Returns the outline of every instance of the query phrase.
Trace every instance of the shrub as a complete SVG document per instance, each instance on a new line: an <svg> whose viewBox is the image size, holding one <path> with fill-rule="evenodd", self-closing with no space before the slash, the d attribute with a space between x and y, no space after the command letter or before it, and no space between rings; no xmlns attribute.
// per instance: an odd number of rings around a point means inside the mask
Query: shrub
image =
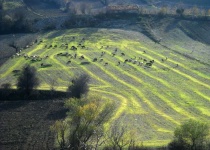
<svg viewBox="0 0 210 150"><path fill-rule="evenodd" d="M209 126L205 123L204 123L190 119L190 120L184 123L179 127L175 129L174 134L174 139L169 145L169 149L172 150L182 150L180 149L187 150L205 150L207 146L207 138L209 135Z"/></svg>
<svg viewBox="0 0 210 150"><path fill-rule="evenodd" d="M80 98L82 98L80 97L84 94L87 94L89 90L89 88L88 83L90 79L89 75L85 74L80 75L79 77L72 80L72 85L69 86L67 90L67 92L69 92L71 97Z"/></svg>

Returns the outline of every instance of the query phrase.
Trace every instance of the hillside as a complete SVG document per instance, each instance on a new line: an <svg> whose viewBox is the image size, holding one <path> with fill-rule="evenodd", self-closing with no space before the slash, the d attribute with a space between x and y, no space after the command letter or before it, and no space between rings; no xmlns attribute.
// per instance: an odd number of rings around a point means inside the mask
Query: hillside
<svg viewBox="0 0 210 150"><path fill-rule="evenodd" d="M100 0L72 0L68 4L61 0L6 0L0 12L0 63L0 149L53 149L55 138L49 128L56 120L64 119L67 110L63 106L66 89L73 77L86 73L91 77L90 86L90 92L96 93L111 100L117 107L113 116L104 126L107 131L112 125L125 126L136 133L134 137L138 145L155 146L165 146L172 140L174 128L190 118L210 123L210 57L210 16L178 15L175 8L183 6L189 13L193 7L208 11L210 7L209 0L198 1L194 0L162 0L158 1L152 0L109 0L105 3ZM35 94L40 95L27 102L14 99L18 73L25 64L29 64L37 69L41 84ZM130 11L107 11L110 6L121 6L126 9L129 5L138 7L142 12ZM5 88L6 83L12 85L10 90ZM167 8L166 15L158 12ZM49 92L53 85L57 92ZM47 97L40 97L44 92L48 93ZM174 13L169 14L170 10Z"/></svg>
<svg viewBox="0 0 210 150"><path fill-rule="evenodd" d="M170 141L174 128L186 119L192 118L202 120L208 122L210 117L208 109L210 105L209 93L210 73L210 61L208 56L210 55L210 46L192 39L179 28L171 28L165 32L158 30L158 26L152 30L155 36L160 36L162 40L160 44L156 44L149 38L143 34L135 31L118 29L88 28L57 31L50 32L40 35L39 40L43 40L41 44L36 44L22 52L30 56L38 55L43 58L49 56L41 61L35 61L27 60L22 56L8 60L0 69L0 73L1 77L0 82L1 84L9 82L15 87L16 76L12 73L14 69L20 69L25 63L29 63L37 68L42 82L40 89L50 89L50 80L55 79L58 81L57 90L65 91L70 79L74 76L85 72L91 76L91 91L96 92L110 99L118 105L115 114L107 125L108 126L114 123L125 124L136 130L138 141L143 141L144 145L164 145ZM148 61L154 60L152 67L146 67L144 59ZM52 67L41 68L41 63L48 64L52 64ZM68 49L63 48L61 43L68 43ZM76 51L70 50L73 45L79 48ZM71 55L58 56L59 53ZM82 54L86 59L79 59ZM85 48L78 46L80 42ZM105 52L105 55L101 57L101 52ZM96 62L92 62L94 58L98 58ZM123 63L127 59L132 62ZM77 58L70 58L75 55L77 53ZM5 109L0 113L6 113ZM72 63L67 63L70 59ZM5 126L1 127L5 130ZM123 57L122 53L126 54ZM83 42L80 40L85 39Z"/></svg>

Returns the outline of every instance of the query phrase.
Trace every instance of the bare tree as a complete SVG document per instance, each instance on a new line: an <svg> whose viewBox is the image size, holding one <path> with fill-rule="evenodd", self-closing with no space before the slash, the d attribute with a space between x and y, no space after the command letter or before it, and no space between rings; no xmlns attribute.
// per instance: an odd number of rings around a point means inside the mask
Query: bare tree
<svg viewBox="0 0 210 150"><path fill-rule="evenodd" d="M129 132L128 134L128 130L127 128L122 126L123 127L117 126L119 125L114 125L111 130L111 132L109 136L110 142L111 140L112 147L113 149L118 150L122 150L126 147L129 147L131 149L135 147L135 140L129 136L128 137Z"/></svg>
<svg viewBox="0 0 210 150"><path fill-rule="evenodd" d="M51 125L51 130L55 132L56 136L56 139L58 143L61 150L64 149L65 149L67 143L66 142L66 133L68 132L66 132L68 128L66 127L68 127L66 122L64 121L56 121L54 125L52 127Z"/></svg>

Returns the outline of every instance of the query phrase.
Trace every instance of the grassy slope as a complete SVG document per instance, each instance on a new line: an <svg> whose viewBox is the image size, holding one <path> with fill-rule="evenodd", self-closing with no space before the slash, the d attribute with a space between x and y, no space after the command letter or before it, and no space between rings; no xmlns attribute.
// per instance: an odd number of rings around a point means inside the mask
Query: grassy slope
<svg viewBox="0 0 210 150"><path fill-rule="evenodd" d="M135 32L119 30L95 29L76 29L72 30L57 31L44 34L43 37L44 42L34 46L25 51L29 55L39 55L43 57L48 54L50 57L41 62L53 64L53 66L48 68L40 68L41 61L32 63L22 57L9 60L0 68L0 83L12 82L15 86L16 77L11 73L15 69L20 69L26 63L30 63L37 68L42 84L40 88L45 89L49 89L50 79L56 79L59 83L57 90L65 90L70 78L84 72L88 73L92 77L91 84L91 91L99 93L105 97L111 98L117 105L116 113L111 119L107 126L115 122L126 125L135 130L138 137L138 142L143 141L145 145L165 145L172 137L174 128L183 121L190 118L200 119L209 122L210 114L209 108L210 106L210 83L209 66L206 66L197 61L189 59L178 53L169 50L161 46L156 44L142 34ZM179 52L183 53L187 52L192 48L190 44L186 45L185 41L193 42L196 49L202 49L205 53L209 53L210 47L201 43L193 41L183 34L183 32L177 29L177 31L171 31L169 38L164 40L165 44ZM155 60L154 65L150 68L145 69L141 66L135 64L129 63L123 65L125 58L134 58L135 56L144 58L148 60ZM80 48L76 51L66 50L63 48L59 48L62 43L69 43L69 47L72 45L77 45L84 36L86 40L84 43L87 49ZM72 54L84 55L86 60L72 59L72 63L68 65L65 63L71 58L61 57L57 57L56 54L62 52L68 52ZM103 62L91 62L95 56L99 59L102 51L107 53L103 56ZM201 57L207 62L209 62L208 55L203 55L198 52L192 57ZM58 45L58 48L43 48L47 45L51 45ZM118 47L118 51L115 57L110 54ZM174 34L178 34L183 35L181 39L175 38ZM80 62L90 62L90 65L81 65ZM163 63L160 59L165 59L166 56L169 59ZM124 52L126 56L121 56L120 52ZM104 66L105 61L109 63L107 66ZM71 40L74 35L77 40ZM118 67L117 64L118 61L122 62ZM177 63L180 67L175 67ZM146 51L145 55L142 51ZM104 48L108 45L108 48ZM104 46L101 50L101 46Z"/></svg>

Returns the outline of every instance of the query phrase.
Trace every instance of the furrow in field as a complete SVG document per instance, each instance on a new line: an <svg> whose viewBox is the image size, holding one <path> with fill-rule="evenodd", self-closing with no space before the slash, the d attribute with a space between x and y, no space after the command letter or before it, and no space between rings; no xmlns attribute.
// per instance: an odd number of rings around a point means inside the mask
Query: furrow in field
<svg viewBox="0 0 210 150"><path fill-rule="evenodd" d="M102 83L104 85L100 85L100 87L111 87L112 85L103 79L99 77L101 76L98 76L92 72L88 70L88 69L81 65L80 68L92 77ZM57 60L55 61L60 63L59 64L63 67L61 68L67 68L66 71L70 73L70 71L72 75L72 72L69 70L71 69L69 69L64 65Z"/></svg>
<svg viewBox="0 0 210 150"><path fill-rule="evenodd" d="M107 82L101 78L99 78L101 77L94 74L94 73L90 71L85 67L81 65L79 66L86 72L92 76L93 78L98 80L104 84L104 86L109 87L111 87L111 84ZM60 67L58 68L61 68L68 72L69 72L69 70L66 66L56 59L54 57L50 56L51 59L54 60L54 63L59 64ZM53 55L56 55L58 52L55 53L54 51Z"/></svg>
<svg viewBox="0 0 210 150"><path fill-rule="evenodd" d="M131 95L130 100L131 102L129 103L132 103L134 107L135 108L142 109L139 103L133 98L132 97ZM108 74L110 76L109 72L103 68L103 69L100 68L102 67L99 67L100 69L104 71L104 73L105 71L107 75ZM118 80L120 79L116 79L118 78L112 76L112 77L115 81L120 82ZM87 57L86 55L86 59L89 59ZM95 64L96 64L96 63L95 62ZM97 64L97 66L98 66L98 65Z"/></svg>
<svg viewBox="0 0 210 150"><path fill-rule="evenodd" d="M47 61L53 61L54 65L53 67L56 68L54 67L61 69L60 74L64 75L64 73L67 77L68 76L72 75L72 71L71 73L67 67L66 67L56 59L54 57L54 53L51 53L53 54L48 57L50 58L47 58ZM39 72L40 72L44 71L42 70L51 71L52 68L40 68ZM46 81L46 82L48 81L46 77L51 76L49 75L54 75L50 73L51 74L45 74L47 75L42 77L47 80ZM53 50L49 50L45 51L42 51L44 52L39 55L44 55L46 53L50 51L51 51ZM62 78L58 78L58 80L62 80Z"/></svg>
<svg viewBox="0 0 210 150"><path fill-rule="evenodd" d="M176 69L172 69L173 71L182 76L194 82L195 83L196 83L205 87L209 89L210 89L210 86L207 84L202 82L191 76ZM161 65L169 67L167 65L163 64Z"/></svg>
<svg viewBox="0 0 210 150"><path fill-rule="evenodd" d="M194 75L200 77L201 79L201 76L204 80L207 79L209 80L210 78L210 76L209 76L198 71L192 69L187 66L189 65L184 65L179 63L179 61L177 61L173 60L175 64L179 64L180 68L181 66L182 68L194 73ZM178 59L182 58L184 57L180 54L176 54L176 55ZM142 49L149 50L148 48L144 47L142 47ZM179 50L181 48L176 46L176 48L174 48ZM164 48L162 46L160 47L159 47L158 51L160 48ZM160 58L165 58L165 56L164 56ZM168 52L169 50L167 48ZM170 52L174 52L172 51L170 51ZM149 47L148 45L147 47ZM180 56L177 56L178 55Z"/></svg>
<svg viewBox="0 0 210 150"><path fill-rule="evenodd" d="M88 69L83 66L81 66L82 69L95 79L98 79L96 80L101 81L104 85L104 86L108 87L112 87L112 85L98 76L97 76L92 72L88 70Z"/></svg>
<svg viewBox="0 0 210 150"><path fill-rule="evenodd" d="M147 103L148 106L154 111L160 115L164 117L172 122L176 124L180 124L178 122L173 119L173 118L162 112L151 103L144 95L140 90L136 89L137 88L125 82L118 77L114 75L114 74L109 71L108 71L96 64L100 69L104 70L104 72L114 79L121 83L122 84L128 87L134 91L141 97L143 102ZM88 59L90 60L89 57ZM138 104L139 106L139 103Z"/></svg>
<svg viewBox="0 0 210 150"><path fill-rule="evenodd" d="M199 76L205 78L203 79L207 79L210 80L210 76L202 73L198 71L188 68L190 67L186 67L186 65L184 65L180 64L181 67L187 70L189 70L195 74ZM176 47L176 49L180 50L180 47ZM174 62L177 63L179 62ZM177 55L178 55L178 54L177 53Z"/></svg>
<svg viewBox="0 0 210 150"><path fill-rule="evenodd" d="M180 108L180 106L174 103L170 100L168 100L172 98L167 95L159 94L160 92L161 91L155 88L150 84L147 84L145 81L144 84L145 85L149 88L147 89L150 89L151 93L150 95L154 95L153 94L157 96L156 102L158 99L164 102L164 106L165 104L166 106L171 108L172 110L170 111L174 110L176 113L180 113L178 114L183 117L183 116L191 118L194 118L194 116L193 116L186 111L184 109ZM123 71L124 70L120 70L122 69L118 67L119 68L115 68L119 70L123 73L132 78L136 81L140 83L142 83L144 82L135 76L133 76L133 75ZM175 89L171 89L170 88L171 87L166 87L169 88L171 90L173 90ZM151 76L149 75L148 75L149 77ZM154 77L153 79L155 80Z"/></svg>
<svg viewBox="0 0 210 150"><path fill-rule="evenodd" d="M102 90L94 89L93 91L95 91L97 92L115 96L115 97L121 101L121 102L120 106L116 109L116 113L114 113L113 117L107 122L105 126L108 127L113 123L116 121L118 122L118 119L122 120L124 118L127 120L124 124L127 125L127 121L133 118L134 120L128 122L134 122L133 126L132 124L132 129L137 128L135 129L139 128L139 124L148 124L145 126L141 127L141 130L144 129L144 132L151 132L153 138L155 135L155 133L150 131L151 127L153 130L161 132L168 132L166 133L172 132L169 128L172 126L168 124L162 120L161 123L159 123L161 119L157 121L155 115L150 114L149 117L147 113L140 113L142 114L134 113L129 113L128 110L129 105L130 101L130 97L128 98L126 93L124 92L120 94L116 92L110 92ZM162 125L163 122L167 124ZM140 117L142 119L136 119ZM130 116L135 116L137 117L132 117ZM148 125L150 128L150 129L148 129ZM91 87L91 92L92 90L92 88ZM134 123L136 122L137 124ZM138 122L139 121L141 122Z"/></svg>
<svg viewBox="0 0 210 150"><path fill-rule="evenodd" d="M125 111L128 106L127 107L128 103L128 99L123 96L116 93L106 91L95 89L91 89L94 91L101 93L103 93L111 95L115 97L121 101L121 105L119 106L118 107L116 112L106 125L107 125L109 124L110 126L110 123L119 118L122 113L125 112Z"/></svg>
<svg viewBox="0 0 210 150"><path fill-rule="evenodd" d="M184 92L183 90L182 92ZM190 98L189 96L188 98ZM185 96L185 98L186 98L186 97ZM196 113L196 115L197 115L197 114Z"/></svg>
<svg viewBox="0 0 210 150"><path fill-rule="evenodd" d="M139 112L139 110L143 109L141 108L143 107L139 108L139 105L137 101L136 103L136 98L134 98L133 99L132 94L126 96L129 97L129 106L131 104L133 105L129 108L133 108L134 109L130 109L129 112L130 113L134 113L134 114ZM127 93L126 91L124 94ZM112 81L112 83L113 83L113 82ZM119 91L118 92L119 94ZM136 110L136 111L135 112L135 110ZM140 114L141 114L142 113L140 113Z"/></svg>
<svg viewBox="0 0 210 150"><path fill-rule="evenodd" d="M137 108L140 107L139 103L135 101L135 99L131 97L130 99L132 102L133 106ZM89 57L87 56L89 55L85 55L85 58ZM99 62L96 62L93 64L97 63ZM98 72L97 70L95 73ZM100 76L99 74L98 76ZM84 52L83 53L84 55ZM106 67L105 66L105 68L106 68ZM104 70L104 69L103 68L103 70ZM116 81L117 81L117 80L116 79ZM112 82L112 84L113 84L113 83Z"/></svg>
<svg viewBox="0 0 210 150"><path fill-rule="evenodd" d="M185 73L178 71L180 70L174 69L172 68L173 71L181 75L186 78L191 80L192 81L196 83L204 86L208 88L209 90L210 88L210 86L208 84L204 83L189 75ZM157 56L161 58L164 58L164 56L162 56L162 55L148 49L145 50L150 51L148 52L152 53ZM169 66L163 63L161 63L157 61L156 62L158 63L163 65L161 66L163 66L171 68L171 66ZM175 65L180 63L172 60L166 60L173 63L175 64ZM191 72L191 71L189 68L187 71Z"/></svg>
<svg viewBox="0 0 210 150"><path fill-rule="evenodd" d="M161 91L154 90L156 91L155 94L158 98L164 101L166 105L170 107L181 115L183 115L190 118L194 118L194 116L193 116L183 109L179 106L173 103L169 100L167 100L171 98L167 96L161 96L163 95L158 93ZM175 90L174 88L172 89L171 88L168 83L161 79L157 79L159 78L153 76L145 71L145 70L141 68L139 69L140 68L135 66L137 65L131 65L134 67L140 72L141 72L147 76L148 76L154 80L156 80L168 88L168 89L174 90ZM136 78L138 77L132 75L127 72L126 72L119 67L115 67L115 69L120 71L121 73L125 74L130 77L134 79L136 81L140 83L144 83L143 82L140 78ZM145 81L144 84L145 85L147 85L149 89L151 89L152 92L154 89L154 87L149 84L148 85ZM122 58L116 57L116 58L122 62ZM129 56L131 55L127 55L125 56ZM114 66L113 63L112 66Z"/></svg>
<svg viewBox="0 0 210 150"><path fill-rule="evenodd" d="M206 86L209 87L210 87L210 86L202 82L201 82L198 80L188 75L177 70L173 69L173 71L174 71L180 75L186 78L192 80L190 81L194 81L194 83L202 85L206 87ZM154 63L157 63L161 65L166 67L167 66L168 68L168 65L161 63L157 61ZM152 59L152 57L148 56L145 57ZM137 51L137 53L141 53L139 52ZM160 56L162 55L157 54Z"/></svg>
<svg viewBox="0 0 210 150"><path fill-rule="evenodd" d="M193 97L185 97L185 100L189 100L194 98ZM181 91L180 90L176 88L176 91L178 91L182 92L183 94L183 90L184 90L186 89L182 89L182 91ZM153 59L149 56L146 57L151 59ZM169 87L168 88L172 87L167 85L165 85ZM162 82L164 84L166 82L159 81ZM198 116L196 115L200 115L196 113L195 115ZM175 90L173 86L172 91L174 89ZM206 96L204 97L202 98L204 98L208 97ZM193 91L193 89L190 90ZM141 52L136 52L139 53ZM189 87L188 89L190 89ZM202 95L204 95L203 93ZM161 62L161 64L162 64L162 63ZM199 111L198 110L198 112L199 112ZM204 115L205 115L205 114L204 113Z"/></svg>
<svg viewBox="0 0 210 150"><path fill-rule="evenodd" d="M196 91L197 94L210 102L210 97L205 95L199 91Z"/></svg>
<svg viewBox="0 0 210 150"><path fill-rule="evenodd" d="M185 111L184 110L185 113L184 114L189 117L192 118L193 118L195 117L191 115ZM177 107L176 107L179 113L181 110L177 105ZM175 104L174 106L173 104L173 110L174 108ZM172 103L171 106L172 108ZM166 98L164 99L166 100ZM169 85L168 84L168 86L169 86ZM162 98L163 98L163 97L162 96ZM167 103L168 102L166 102L166 103ZM183 109L182 108L182 110L183 110Z"/></svg>
<svg viewBox="0 0 210 150"><path fill-rule="evenodd" d="M117 121L117 123L119 118L120 120L125 117L126 118L127 118L125 112L127 112L127 108L129 107L129 98L124 97L124 94L126 93L121 94L110 92L109 92L102 90L101 90L96 89L92 91L98 92L103 94L110 95L115 97L121 101L121 102L113 116L105 125L105 128L108 129L110 128L111 124ZM149 133L153 138L156 137L155 140L159 139L155 136L157 136L154 132L150 132L155 130L156 131L163 132L172 133L172 131L168 129L158 125L156 121L155 123L153 117L155 116L147 117L145 116L143 121L142 119L139 123L143 125L148 123L151 128L148 131L148 125L146 126L141 127L146 130L147 134L149 132L151 133ZM132 117L128 117L130 121L128 122L133 122L132 129L132 130L137 129L138 129L139 126L139 125L136 121L138 120ZM139 116L145 115L147 114L139 114ZM136 116L137 114L129 114L133 116L134 115ZM137 130L136 132L140 132L141 131ZM128 124L126 123L125 123L126 125ZM132 118L134 119L131 119ZM150 130L151 129L153 130Z"/></svg>
<svg viewBox="0 0 210 150"><path fill-rule="evenodd" d="M193 73L192 75L195 77L193 78L197 77L202 79L204 81L202 81L203 83L206 79L208 80L210 79L209 76L207 76L197 71L191 69L187 67L186 66L188 65L183 65L183 64L177 61L173 60L169 58L167 61L167 62L171 62L175 67L177 63L180 67L178 68L181 68L185 70L186 72ZM152 53L160 58L157 60L162 60L160 59L164 58L166 57L162 55L157 53L158 52L152 51L148 48L144 47L140 47L140 48L149 52L151 52L150 54ZM169 68L172 68L170 65ZM137 43L136 45L138 45ZM183 57L182 55L181 57Z"/></svg>

